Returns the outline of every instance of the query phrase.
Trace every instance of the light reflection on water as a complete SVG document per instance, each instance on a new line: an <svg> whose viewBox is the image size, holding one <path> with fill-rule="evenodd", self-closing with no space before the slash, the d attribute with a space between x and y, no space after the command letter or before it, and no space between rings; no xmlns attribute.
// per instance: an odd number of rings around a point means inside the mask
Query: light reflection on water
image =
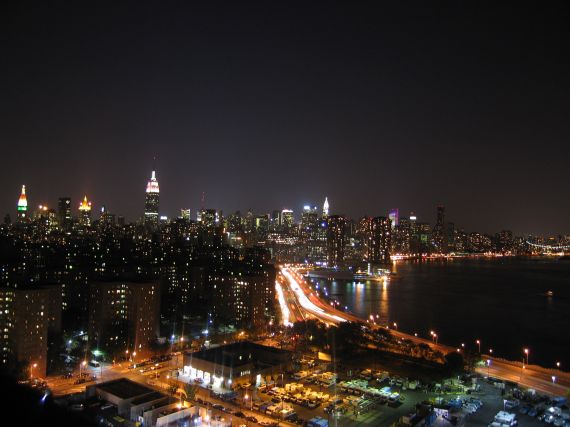
<svg viewBox="0 0 570 427"><path fill-rule="evenodd" d="M437 330L441 341L451 345L459 345L463 342L472 343L479 338L484 339L484 348L493 348L495 354L513 359L519 357L521 348L530 346L536 362L550 367L560 359L563 365L570 366L570 342L563 331L567 331L570 308L570 264L549 260L502 259L498 260L456 260L452 262L396 263L397 272L385 286L382 282L371 282L361 283L338 280L334 281L319 279L312 281L327 289L330 296L338 300L354 314L364 319L378 315L378 323L386 325L397 321L400 330L429 338L429 330ZM553 296L547 296L547 290L553 290Z"/></svg>

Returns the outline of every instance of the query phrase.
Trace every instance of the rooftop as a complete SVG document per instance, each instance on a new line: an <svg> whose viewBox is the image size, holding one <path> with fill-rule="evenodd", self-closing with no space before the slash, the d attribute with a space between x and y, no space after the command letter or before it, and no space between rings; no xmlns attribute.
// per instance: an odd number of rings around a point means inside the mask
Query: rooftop
<svg viewBox="0 0 570 427"><path fill-rule="evenodd" d="M137 383L125 378L121 378L119 379L99 384L95 387L101 390L114 395L122 399L129 399L140 396L146 395L151 393L155 393L154 390L143 385Z"/></svg>
<svg viewBox="0 0 570 427"><path fill-rule="evenodd" d="M132 405L139 405L144 403L149 402L163 398L167 398L168 397L164 394L157 391L147 394L136 398L132 401Z"/></svg>
<svg viewBox="0 0 570 427"><path fill-rule="evenodd" d="M199 359L220 365L230 367L237 367L252 363L256 365L276 365L282 363L290 355L289 351L261 345L248 341L239 341L234 343L209 349L207 349L191 353L186 353L185 357Z"/></svg>

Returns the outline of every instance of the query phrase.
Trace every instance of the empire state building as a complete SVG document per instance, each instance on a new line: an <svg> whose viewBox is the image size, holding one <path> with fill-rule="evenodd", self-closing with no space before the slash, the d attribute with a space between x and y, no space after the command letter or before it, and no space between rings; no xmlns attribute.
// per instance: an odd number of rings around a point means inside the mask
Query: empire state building
<svg viewBox="0 0 570 427"><path fill-rule="evenodd" d="M158 226L159 214L159 185L156 176L155 171L152 171L151 177L147 184L146 191L145 202L144 221L146 225L154 226Z"/></svg>

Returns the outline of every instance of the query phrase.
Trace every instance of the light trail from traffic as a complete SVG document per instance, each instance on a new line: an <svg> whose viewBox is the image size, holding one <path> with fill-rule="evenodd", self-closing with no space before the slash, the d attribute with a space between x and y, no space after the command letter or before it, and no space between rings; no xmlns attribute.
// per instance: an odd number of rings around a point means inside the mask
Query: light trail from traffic
<svg viewBox="0 0 570 427"><path fill-rule="evenodd" d="M561 396L566 394L570 385L570 373L559 371L548 370L539 366L528 365L523 368L515 362L488 356L492 363L490 367L479 367L475 370L482 375L490 374L495 377L508 381L512 381L539 391ZM361 322L374 329L383 327L348 313L344 313L322 301L318 296L311 293L309 287L304 290L295 276L297 273L293 267L293 274L288 267L281 267L282 275L287 279L288 286L293 292L303 309L311 313L324 322L328 324L332 323L337 324L343 321ZM390 328L390 333L401 339L406 339L417 344L426 344L444 354L458 350L445 344L435 342L396 330ZM310 298L320 304L322 308L313 303ZM556 375L556 383L551 379L552 375Z"/></svg>
<svg viewBox="0 0 570 427"><path fill-rule="evenodd" d="M283 275L287 280L291 289L296 296L299 303L305 310L327 322L331 322L337 324L347 320L334 314L331 314L316 305L306 296L297 280L288 268L282 268L281 271Z"/></svg>
<svg viewBox="0 0 570 427"><path fill-rule="evenodd" d="M283 290L280 284L276 280L275 286L282 315L282 322L284 326L292 326L292 323L290 321L290 312L284 297Z"/></svg>

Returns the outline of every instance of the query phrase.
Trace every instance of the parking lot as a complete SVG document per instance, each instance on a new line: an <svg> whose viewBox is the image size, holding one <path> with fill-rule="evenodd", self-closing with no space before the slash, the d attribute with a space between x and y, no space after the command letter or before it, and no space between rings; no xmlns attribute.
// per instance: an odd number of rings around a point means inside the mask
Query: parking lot
<svg viewBox="0 0 570 427"><path fill-rule="evenodd" d="M344 426L390 426L397 421L409 426L419 416L417 406L429 408L430 416L426 419L431 425L444 426L489 426L495 420L493 427L519 426L532 427L546 424L539 418L540 412L546 411L544 417L549 414L547 403L532 404L512 397L519 390L503 383L494 383L481 378L448 379L438 384L422 384L418 381L391 375L386 371L365 369L339 378L324 365L305 366L300 370L286 374L279 378L277 383L261 384L258 388L248 384L225 396L215 395L212 390L201 389L201 395L206 396L213 402L219 402L217 409L234 417L242 418L252 424L270 425L278 421L282 424L307 425L309 420L320 417L328 421L329 425ZM567 427L561 416L550 416L551 424ZM537 395L535 402L542 402ZM531 411L532 407L539 411Z"/></svg>

